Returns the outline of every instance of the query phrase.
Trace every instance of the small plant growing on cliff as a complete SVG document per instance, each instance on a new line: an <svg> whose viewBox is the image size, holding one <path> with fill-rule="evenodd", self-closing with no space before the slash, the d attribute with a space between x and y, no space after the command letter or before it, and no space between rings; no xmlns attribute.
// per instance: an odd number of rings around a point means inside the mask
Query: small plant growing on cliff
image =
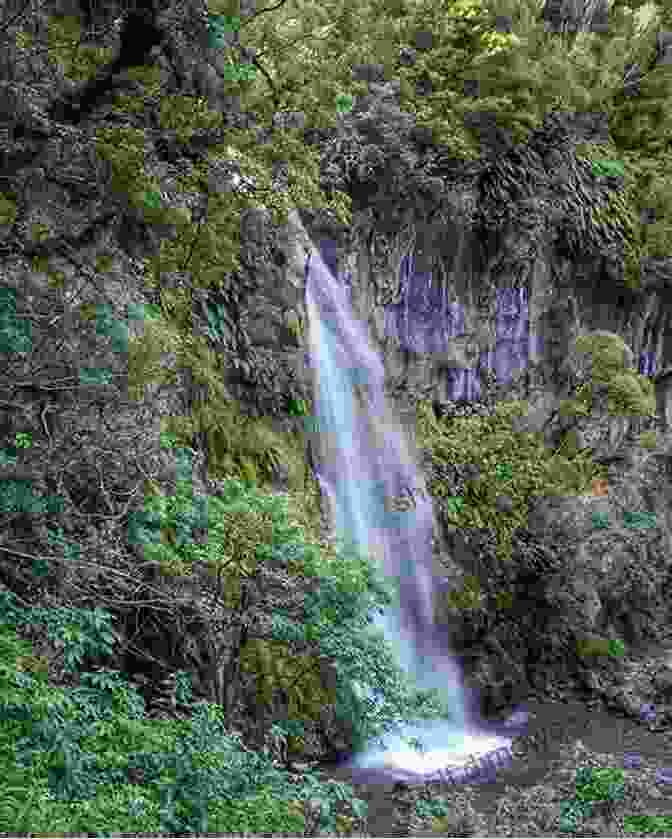
<svg viewBox="0 0 672 839"><path fill-rule="evenodd" d="M292 416L307 416L307 408L305 400L301 400L289 399L288 413Z"/></svg>
<svg viewBox="0 0 672 839"><path fill-rule="evenodd" d="M652 449L656 447L658 440L658 436L655 430L651 430L643 432L639 435L638 442L641 448Z"/></svg>

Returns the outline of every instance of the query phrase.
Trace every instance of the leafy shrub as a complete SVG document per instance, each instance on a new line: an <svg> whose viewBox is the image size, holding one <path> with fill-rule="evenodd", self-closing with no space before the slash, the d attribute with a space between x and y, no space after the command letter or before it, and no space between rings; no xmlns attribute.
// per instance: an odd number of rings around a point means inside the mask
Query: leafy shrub
<svg viewBox="0 0 672 839"><path fill-rule="evenodd" d="M607 513L601 512L593 512L591 515L592 526L597 529L605 529L609 527L609 518Z"/></svg>
<svg viewBox="0 0 672 839"><path fill-rule="evenodd" d="M655 430L653 430L642 432L639 436L638 441L640 446L644 448L651 449L655 448L657 444L658 436Z"/></svg>
<svg viewBox="0 0 672 839"><path fill-rule="evenodd" d="M441 817L447 815L449 811L449 807L446 801L440 798L428 800L421 799L416 802L415 809L416 815L423 820L436 817Z"/></svg>
<svg viewBox="0 0 672 839"><path fill-rule="evenodd" d="M492 528L496 536L498 558L505 560L511 557L513 535L516 529L527 527L529 501L536 496L583 494L590 491L592 479L607 477L605 467L594 464L588 451L573 451L567 438L555 452L550 452L540 434L514 430L518 418L526 413L526 403L518 401L497 404L495 415L487 417L447 418L437 420L430 403L421 401L417 406L417 436L419 444L428 449L438 466L448 463L477 465L480 478L467 482L461 496L448 497L440 479L431 481L429 490L434 498L446 498L447 518L457 528ZM493 516L492 512L503 481L507 481L506 492L513 503L511 509ZM516 451L517 459L511 462L510 451Z"/></svg>
<svg viewBox="0 0 672 839"><path fill-rule="evenodd" d="M11 594L7 593L0 600L0 619L4 619L18 625L29 624L41 624L45 626L50 639L64 645L65 671L73 672L87 656L92 657L103 655L109 655L112 651L115 639L111 624L111 615L107 611L97 608L92 610L66 607L43 608L38 607L22 610L17 610Z"/></svg>
<svg viewBox="0 0 672 839"><path fill-rule="evenodd" d="M641 511L624 511L624 526L630 528L656 528L656 516L655 512Z"/></svg>
<svg viewBox="0 0 672 839"><path fill-rule="evenodd" d="M614 658L618 658L622 657L625 651L625 644L619 639L610 639L597 637L579 639L576 644L577 654L580 656L608 656Z"/></svg>
<svg viewBox="0 0 672 839"><path fill-rule="evenodd" d="M140 703L119 703L113 708L106 692L123 694L117 673L86 674L86 687L65 691L41 686L31 677L17 678L16 701L3 703L0 767L5 781L0 799L3 826L23 832L83 832L101 835L129 832L188 835L211 830L221 833L297 833L304 823L300 801L308 795L322 799L325 826L335 821L335 800L352 800L352 790L343 785L337 789L316 787L317 781L307 772L300 784L293 784L263 755L247 752L224 727L221 708L203 703L193 707L193 717L187 721L147 721ZM34 713L28 690L41 689L60 701L44 703L41 714ZM28 645L4 631L0 648L25 653ZM142 772L142 784L134 785L128 783L129 771ZM351 801L356 812L362 812L362 802ZM3 656L3 674L12 670Z"/></svg>
<svg viewBox="0 0 672 839"><path fill-rule="evenodd" d="M610 639L609 644L608 654L613 657L619 658L623 656L625 652L625 645L623 641L619 639Z"/></svg>
<svg viewBox="0 0 672 839"><path fill-rule="evenodd" d="M638 814L636 815L629 815L624 817L624 828L627 833L642 834L669 834L672 830L672 816L657 815L657 816Z"/></svg>
<svg viewBox="0 0 672 839"><path fill-rule="evenodd" d="M184 573L188 573L191 563L200 559L232 581L224 590L236 598L241 577L254 574L258 562L275 560L285 563L290 574L320 578L320 586L303 596L303 621L298 625L279 607L272 618L274 639L250 640L246 654L250 653L267 701L274 687L286 688L291 707L308 709L305 701L307 683L292 677L285 685L279 666L282 661L298 660L303 654L288 645L296 644L317 646L317 655L332 660L339 675L335 705L338 718L353 726L359 747L409 718L407 714L424 717L443 713L443 706L437 697L415 692L380 633L372 628L371 610L389 605L395 595L389 582L350 544L343 542L332 556L305 542L303 531L288 522L285 499L261 495L254 486L235 480L224 481L219 499L210 499L207 509L208 541L206 546L189 541L189 507L193 502L187 493L170 499L150 498L145 516L155 533L163 527L176 525L179 514L185 517L184 538L175 546L148 542L154 558L170 555L180 562ZM262 645L277 642L272 655ZM316 694L316 687L311 680L309 694ZM364 687L363 696L353 684ZM371 699L373 690L379 699Z"/></svg>
<svg viewBox="0 0 672 839"><path fill-rule="evenodd" d="M241 801L225 801L215 805L211 830L223 830L228 834L259 835L263 834L280 835L302 835L305 827L302 802L295 800L279 800L273 793L272 789L266 787L261 789L253 796Z"/></svg>
<svg viewBox="0 0 672 839"><path fill-rule="evenodd" d="M101 610L18 608L12 594L2 593L0 612L8 624L0 638L0 691L4 742L10 741L1 758L16 789L31 788L31 795L22 794L13 807L0 798L3 812L12 814L3 822L18 830L76 832L141 832L190 834L211 830L224 833L297 832L304 818L298 803L307 796L320 801L320 819L323 830L346 822L336 812L337 803L349 800L357 817L366 811L363 803L354 798L348 785L323 785L306 772L301 784L291 783L265 756L248 752L224 729L219 708L205 704L194 707L190 721L146 721L143 699L125 683L119 673L108 669L81 674L79 686L66 690L47 687L38 667L35 675L17 671L17 662L29 662L30 645L18 640L11 624L42 622L50 634L60 639L73 670L88 655L109 654L114 640L109 615ZM261 558L283 550L290 556L296 569L317 573L326 568L332 571L313 600L305 603L312 622L296 628L316 641L329 634L330 622L346 619L355 633L370 603L376 602L368 589L373 577L366 562L321 561L311 546L295 541L301 532L286 522L279 507L266 500L275 513L272 544L255 544ZM343 650L354 658L356 674L364 675L367 656L376 660L374 640ZM253 488L234 481L227 500L237 502L238 513L245 509L244 496L254 496ZM170 505L158 505L155 524L161 524ZM190 510L174 502L171 513L183 513L191 524ZM141 784L128 784L129 773L141 773ZM177 546L183 550L193 545L186 538ZM382 661L395 676L392 659ZM186 683L183 687L183 702L190 698Z"/></svg>
<svg viewBox="0 0 672 839"><path fill-rule="evenodd" d="M559 823L559 829L563 832L577 832L579 823L583 818L589 818L592 814L592 807L590 803L581 801L575 799L568 801L562 802Z"/></svg>
<svg viewBox="0 0 672 839"><path fill-rule="evenodd" d="M612 769L608 768L601 769L589 768L582 768L577 770L575 778L576 792L576 798L581 801L615 801L622 800L624 796L623 777L623 771L616 768Z"/></svg>
<svg viewBox="0 0 672 839"><path fill-rule="evenodd" d="M391 584L369 560L358 555L351 546L341 541L335 557L324 557L297 544L276 546L275 555L279 556L286 551L303 566L303 574L320 576L320 585L316 591L307 593L304 599L304 621L299 625L281 609L271 618L275 637L295 641L303 640L317 644L320 654L333 661L339 677L336 692L335 712L338 719L346 722L352 733L354 749L364 748L370 740L379 738L410 719L447 717L448 710L435 693L417 690L399 667L395 654L381 632L372 626L372 610L390 605L396 595Z"/></svg>
<svg viewBox="0 0 672 839"><path fill-rule="evenodd" d="M622 162L618 160L593 160L591 165L595 174L602 176L620 177L624 176L625 172L624 166Z"/></svg>

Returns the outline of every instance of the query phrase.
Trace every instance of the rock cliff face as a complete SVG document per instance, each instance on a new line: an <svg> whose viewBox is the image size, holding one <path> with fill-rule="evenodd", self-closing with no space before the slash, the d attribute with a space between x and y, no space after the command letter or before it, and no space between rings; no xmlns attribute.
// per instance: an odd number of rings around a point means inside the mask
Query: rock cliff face
<svg viewBox="0 0 672 839"><path fill-rule="evenodd" d="M422 398L437 402L493 402L503 396L528 398L534 416L548 418L557 402L573 392L565 362L577 337L602 329L621 336L632 353L631 370L658 382L658 415L664 421L667 401L664 376L671 355L670 260L648 260L641 265L639 276L627 274L623 243L614 227L593 222L591 212L619 188L616 178L597 178L575 152L577 143L609 141L599 120L555 115L524 145L490 163L465 165L457 172L441 172L441 162L424 154L402 190L387 173L377 174L378 193L356 212L351 230L345 231L321 214L302 212L305 229L325 260L350 288L354 312L367 324L384 360L390 393L398 396L401 410ZM306 321L301 302L306 254L303 247L293 251L285 270L286 309L298 310L300 324ZM272 335L253 334L255 351L265 348L253 370L267 368L267 347L276 346L275 368L292 362L291 353L277 326ZM301 345L296 347L294 369L307 397L309 384ZM408 195L417 180L419 194L430 179L438 195L432 200ZM257 313L265 295L264 290L245 301L245 308ZM367 113L377 114L389 91L382 87ZM272 324L274 306L257 319ZM296 236L305 241L305 232L298 226Z"/></svg>
<svg viewBox="0 0 672 839"><path fill-rule="evenodd" d="M553 114L528 143L477 163L455 164L426 142L394 104L394 88L374 85L340 133L305 140L321 144L326 183L347 182L356 203L352 227L344 230L325 213L301 210L279 229L262 206L244 214L239 267L216 290L199 288L189 273L165 273L152 285L144 261L174 236L180 220L203 212L205 195L180 188L178 179L189 155L198 155L199 138L184 144L140 121L144 171L183 215L158 224L120 197L94 136L100 127L115 128L114 117L103 106L78 123L53 110L41 65L0 85L0 127L5 127L0 175L5 223L0 233L3 363L0 373L0 428L3 446L30 430L34 446L2 465L5 485L63 499L40 518L11 507L0 512L2 584L30 602L110 603L118 615L120 636L130 643L117 662L134 673L155 665L159 674L185 667L195 672L199 694L226 703L226 652L241 634L235 611L222 607L207 580L168 580L146 566L127 536L128 516L156 486L173 493L179 475L160 438L165 432L189 434L188 468L196 495L216 493L218 477L248 473L267 491L289 494L317 537L329 540L329 516L302 503L316 492L309 431L290 406L314 399L307 359L305 292L307 257L318 252L350 288L353 310L366 324L385 365L386 383L436 491L436 570L447 580L445 597L437 588L437 613L446 625L486 711L495 713L534 690L584 689L636 714L644 701L659 708L656 725L672 717L670 666L642 652L648 642L662 643L672 617L670 422L672 418L672 258L646 262L639 273L629 270L623 230L595 218L619 187L619 178L597 176L576 153L577 142L608 142L599 118ZM539 484L479 485L491 518L458 526L446 498L463 498L498 457L514 461L519 437L508 437L509 450L489 450L483 436L483 460L435 447L426 429L448 435L459 416L492 417L497 404L525 399L527 408L510 422L513 434L540 433L549 453L573 437L575 449L607 470L608 494L567 491L551 498ZM61 563L47 582L36 579L26 558L53 548L47 533L60 530L92 560L87 568ZM379 152L376 166L357 174L361 148L375 149L372 133L381 120L398 127L401 158ZM179 90L214 97L212 74L195 72L185 45L173 70ZM596 659L577 654L577 642L593 637L626 643L626 658ZM488 525L495 520L512 524L511 562L501 563ZM210 163L210 184L242 189L230 169ZM142 598L136 585L171 605L167 612L129 603ZM313 753L322 757L337 736L325 720ZM174 321L139 314L161 305L173 307ZM134 363L154 372L153 383L139 387ZM300 603L302 588L292 581L284 596ZM637 434L656 431L651 449L644 449ZM232 125L249 117L229 109Z"/></svg>
<svg viewBox="0 0 672 839"><path fill-rule="evenodd" d="M350 235L318 220L306 223L312 239L324 242L324 257L350 286L354 310L370 327L370 331L383 356L391 390L435 401L485 401L504 392L529 399L533 407L567 396L571 390L565 363L577 336L602 329L620 335L631 350L633 371L652 377L663 371L670 358L670 263L664 260L642 264L639 288L633 288L624 274L624 261L613 232L589 223L589 209L619 185L601 183L574 154L577 142L604 142L604 128L584 119L555 116L523 147L502 156L494 164L473 165L470 173L449 174L441 179L442 195L429 210L405 204L402 195L373 199L355 218ZM396 214L400 221L390 232L388 215ZM496 378L494 391L486 382Z"/></svg>
<svg viewBox="0 0 672 839"><path fill-rule="evenodd" d="M603 127L583 118L554 115L528 145L501 156L496 163L450 173L441 179L440 198L428 214L402 194L369 196L347 231L319 214L303 213L289 226L302 246L294 249L293 277L300 277L305 260L306 231L324 260L349 288L354 312L365 323L385 363L387 386L412 438L418 442L417 405L429 402L444 424L458 416L491 416L496 405L525 399L526 410L510 419L514 435L508 455L515 459L515 434L540 433L549 452L568 441L607 471L603 491L565 492L554 499L539 490L529 502L523 526L515 529L512 566L497 565L487 527L456 528L438 497L437 571L464 597L445 612L445 598L438 597L446 628L464 659L469 685L478 689L483 708L490 711L521 700L532 689L593 691L630 714L654 697L661 724L670 711L669 689L656 687L666 682L667 658L660 650L646 665L612 658L594 674L596 658L577 653L586 639L622 639L632 650L661 642L669 616L669 510L661 498L653 502L653 486L667 484L669 437L668 377L672 281L671 260L643 263L637 283L624 276L625 260L612 230L591 225L588 209L619 184L598 182L574 152L578 142L605 142ZM497 517L511 513L512 498L499 493L493 500ZM655 581L646 592L640 588L642 563L655 570ZM440 497L460 494L465 481L443 481ZM653 452L641 448L639 434L658 434ZM378 185L380 193L394 192L392 178ZM623 522L601 533L599 522ZM644 529L643 520L656 520L655 532Z"/></svg>

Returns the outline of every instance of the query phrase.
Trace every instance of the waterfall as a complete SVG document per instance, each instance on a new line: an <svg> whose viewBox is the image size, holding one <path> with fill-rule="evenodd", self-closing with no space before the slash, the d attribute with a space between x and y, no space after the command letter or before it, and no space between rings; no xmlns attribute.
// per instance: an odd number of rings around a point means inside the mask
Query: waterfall
<svg viewBox="0 0 672 839"><path fill-rule="evenodd" d="M492 727L475 719L472 709L466 706L461 671L449 648L445 628L435 625L433 611L433 537L434 523L432 502L401 425L385 399L383 363L369 342L367 326L355 320L345 289L327 267L314 248L306 260L306 301L310 352L318 426L316 460L319 464L318 480L335 518L334 526L339 535L351 539L400 586L398 602L374 619L397 654L400 666L422 689L437 688L448 701L449 720L409 722L400 734L387 736L384 743L352 758L352 769L375 769L401 778L420 774L424 780L486 754L500 758L506 753L511 737L494 736ZM406 493L414 498L410 509L396 512L390 508L390 500ZM406 744L410 736L422 745L420 751Z"/></svg>

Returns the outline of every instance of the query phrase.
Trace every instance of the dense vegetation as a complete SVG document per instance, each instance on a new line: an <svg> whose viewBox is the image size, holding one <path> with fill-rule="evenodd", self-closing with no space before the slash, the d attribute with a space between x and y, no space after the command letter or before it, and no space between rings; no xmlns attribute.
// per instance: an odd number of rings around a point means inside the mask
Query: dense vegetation
<svg viewBox="0 0 672 839"><path fill-rule="evenodd" d="M551 109L607 112L612 142L602 173L622 172L626 183L613 217L625 228L635 265L641 256L670 255L672 199L670 65L655 64L657 29L672 25L669 8L660 3L651 22L639 29L632 11L641 4L613 4L608 32L556 35L544 31L536 0L466 2L450 0L372 0L368 3L283 1L250 14L223 0L207 5L215 35L239 30L239 43L213 39L232 67L226 86L270 133L264 143L253 130L227 131L225 143L217 135L206 151L210 159L235 160L242 175L257 179L253 190L209 194L208 215L196 225L186 212L164 205L156 181L145 172L142 118L174 134L179 148L186 149L196 133L219 128L223 118L201 98L166 92L160 66L135 65L130 72L144 92L116 92L113 107L122 124L97 129L95 147L112 171L114 190L153 223L173 223L178 233L146 267L148 285L158 286L161 272L190 269L195 285L225 287L239 266L240 221L243 211L262 203L281 221L290 206L325 206L348 222L352 202L320 169L319 151L304 142L303 128L339 128L341 141L347 132L344 116L367 91L367 82L353 78L353 65L379 63L387 78L399 79L401 104L455 160L478 158L481 149L468 115L486 109L519 142ZM117 671L100 666L115 644L112 616L106 609L37 608L4 591L0 606L0 771L0 829L12 833L297 834L305 829L302 800L322 799L322 829L349 829L354 821L337 820L336 803L349 800L355 818L365 812L345 786L320 784L307 772L299 784L271 764L269 756L249 752L226 727L221 706L191 700L188 679L181 683L180 703L189 713L188 720L148 720L141 697ZM370 626L371 611L394 597L363 559L346 550L329 559L290 526L281 504L257 491L253 482L232 480L223 499L199 509L187 490L169 499L146 486L146 508L128 532L166 575L185 576L196 561L226 575L223 594L234 607L242 601L243 584L264 562L282 561L298 575L321 577L319 590L305 601L305 619L298 623L278 612L273 626L279 646L253 637L239 649L241 664L258 669L260 691L267 682L289 685L296 718L310 719L321 696L315 668L321 656L332 661L340 675L335 696L337 712L354 725L356 743L368 742L406 719L445 714L439 697L418 693L395 667L393 655ZM216 447L224 416L216 362L205 341L190 334L191 301L184 289L160 292L160 315L129 355L129 382L138 388L161 377L160 353L173 349L211 388L211 402L186 425L173 429L186 445L193 433L206 431L223 475L248 478L251 435L230 436L228 452ZM26 62L46 49L70 82L85 82L112 58L110 50L83 44L81 25L74 15L51 19L46 44L39 41L29 18L7 14L0 24L0 39L9 37ZM518 466L504 477L496 448L484 461L494 478L505 480L514 497L548 486L549 473L533 440L535 472ZM37 624L61 647L74 684L52 684L49 661L35 656L16 630ZM367 173L394 147L393 132L383 130L378 152L347 147ZM207 172L197 161L186 166L181 189L208 191ZM582 486L593 474L588 464L556 458L567 466L569 487ZM623 80L635 62L643 69L638 96L625 95ZM24 500L4 481L2 510L19 509ZM206 547L195 543L190 534L206 522L211 536ZM11 222L15 196L3 195L0 206L4 222ZM21 337L2 321L3 353ZM268 452L260 444L257 456L260 477L268 473ZM301 723L279 733L300 741ZM286 191L276 189L278 167L286 172ZM78 546L62 544L64 555L76 560ZM44 573L49 561L35 559L34 574ZM568 824L581 809L578 804L565 813ZM461 458L473 459L464 442ZM472 440L495 440L487 433Z"/></svg>
<svg viewBox="0 0 672 839"><path fill-rule="evenodd" d="M224 726L224 709L208 702L191 705L189 679L180 684L180 702L193 712L187 721L145 719L143 698L127 684L123 675L109 668L79 673L82 663L111 655L115 639L110 614L102 609L37 608L22 604L9 591L2 594L1 732L3 784L0 824L12 833L96 831L187 834L206 831L222 833L297 833L303 828L303 810L292 803L311 796L322 799L323 829L335 826L335 801L351 799L345 786L321 786L307 771L298 785L271 764L270 757L247 751ZM306 574L320 573L321 581L312 598L306 598L304 620L292 620L280 610L273 616L277 639L308 647L335 662L338 673L336 712L354 726L356 739L361 746L408 719L447 715L438 697L415 690L399 670L389 646L371 626L371 608L389 603L392 596L364 559L343 557L326 567L317 554L284 519L281 500L261 496L253 487L230 481L227 495L208 510L213 534L205 549L208 563L221 565L237 559L240 576L245 576L244 562L269 561L284 557ZM194 505L173 503L158 520L156 504L134 527L134 538L140 539L149 553L158 550L174 562L195 560L200 548L183 536ZM256 666L260 677L272 676L293 686L294 715L304 718L323 703L319 681L302 664L303 655L283 656L277 649L272 656L260 656ZM66 670L79 672L78 687L54 687L49 682L49 660L32 655L31 645L17 638L16 627L43 623L50 637L64 646ZM251 538L248 516L269 514L273 535L266 544ZM183 531L176 548L170 549L158 543L158 527L168 523ZM285 725L284 736L301 737L299 722ZM236 536L248 542L249 551L229 543ZM363 816L362 802L351 801L356 816ZM228 555L222 549L224 535L229 542ZM261 677L257 684L262 693L267 682ZM223 526L237 520L237 529Z"/></svg>

